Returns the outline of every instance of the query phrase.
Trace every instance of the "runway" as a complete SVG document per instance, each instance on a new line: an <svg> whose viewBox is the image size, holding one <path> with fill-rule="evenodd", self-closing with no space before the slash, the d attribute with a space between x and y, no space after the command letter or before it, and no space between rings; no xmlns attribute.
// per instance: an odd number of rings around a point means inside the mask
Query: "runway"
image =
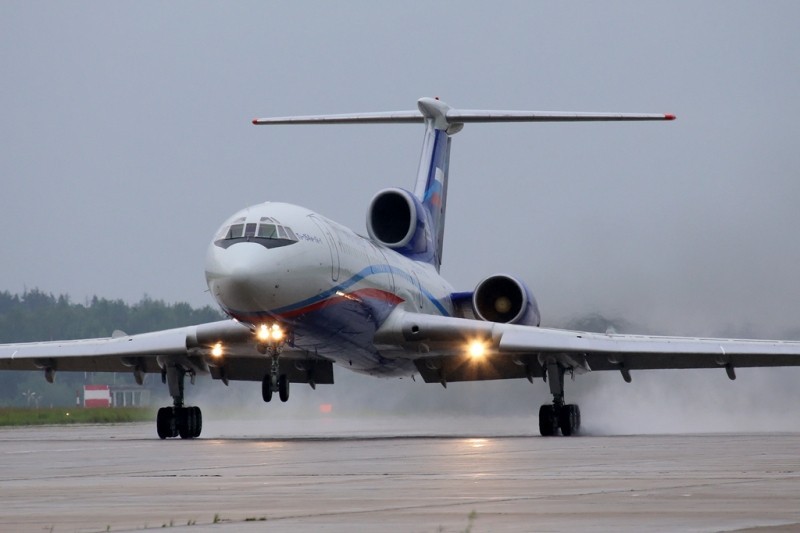
<svg viewBox="0 0 800 533"><path fill-rule="evenodd" d="M356 421L279 421L268 431L245 422L218 421L207 424L208 437L192 441L159 441L151 424L0 429L0 531L135 531L166 526L188 531L462 532L507 531L713 531L732 530L795 531L800 529L800 434L728 434L555 438L510 433L504 424L479 419L458 421L459 430L437 428L439 422L402 419L363 423Z"/></svg>

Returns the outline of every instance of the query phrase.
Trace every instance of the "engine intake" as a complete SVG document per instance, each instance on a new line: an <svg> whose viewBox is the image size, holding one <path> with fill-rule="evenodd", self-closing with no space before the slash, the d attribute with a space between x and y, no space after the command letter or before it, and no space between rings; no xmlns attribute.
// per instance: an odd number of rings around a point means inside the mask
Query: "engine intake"
<svg viewBox="0 0 800 533"><path fill-rule="evenodd" d="M428 250L428 241L426 227L425 209L413 194L402 189L386 189L377 193L370 203L367 215L367 230L371 239L383 245L404 253L422 253Z"/></svg>
<svg viewBox="0 0 800 533"><path fill-rule="evenodd" d="M500 274L488 277L478 284L473 294L472 303L474 313L479 319L492 322L540 326L540 315L537 302L530 291L522 282L508 275Z"/></svg>

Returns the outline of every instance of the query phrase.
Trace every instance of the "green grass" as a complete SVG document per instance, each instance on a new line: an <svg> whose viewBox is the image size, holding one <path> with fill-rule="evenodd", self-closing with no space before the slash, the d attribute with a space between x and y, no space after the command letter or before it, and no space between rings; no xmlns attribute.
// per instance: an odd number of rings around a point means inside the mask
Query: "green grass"
<svg viewBox="0 0 800 533"><path fill-rule="evenodd" d="M151 408L127 408L44 408L40 409L24 408L0 408L0 426L56 425L63 424L91 424L124 423L144 421L153 421L155 411Z"/></svg>

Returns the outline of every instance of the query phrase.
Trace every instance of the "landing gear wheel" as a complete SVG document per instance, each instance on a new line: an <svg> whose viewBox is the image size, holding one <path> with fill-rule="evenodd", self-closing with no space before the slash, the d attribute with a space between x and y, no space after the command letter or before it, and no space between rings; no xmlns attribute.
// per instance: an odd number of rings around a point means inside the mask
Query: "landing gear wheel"
<svg viewBox="0 0 800 533"><path fill-rule="evenodd" d="M202 413L200 408L196 406L188 408L192 413L194 420L194 429L193 438L196 438L200 436L202 429Z"/></svg>
<svg viewBox="0 0 800 533"><path fill-rule="evenodd" d="M178 434L175 426L175 419L173 415L173 408L169 407L163 407L158 410L157 417L157 433L160 439L172 438Z"/></svg>
<svg viewBox="0 0 800 533"><path fill-rule="evenodd" d="M178 431L179 435L182 439L190 439L194 437L195 428L194 425L194 418L192 409L183 407L176 410Z"/></svg>
<svg viewBox="0 0 800 533"><path fill-rule="evenodd" d="M556 433L558 426L554 407L551 405L541 405L539 412L539 429L541 436L552 436Z"/></svg>
<svg viewBox="0 0 800 533"><path fill-rule="evenodd" d="M263 378L262 383L262 398L264 402L270 402L272 398L271 376L268 374Z"/></svg>
<svg viewBox="0 0 800 533"><path fill-rule="evenodd" d="M289 397L290 387L290 383L287 376L284 374L279 377L279 383L278 381L279 389L279 397L282 402L286 402Z"/></svg>
<svg viewBox="0 0 800 533"><path fill-rule="evenodd" d="M576 434L580 427L580 411L577 405L569 404L570 405L565 405L559 410L558 417L558 424L561 430L563 436L570 436Z"/></svg>
<svg viewBox="0 0 800 533"><path fill-rule="evenodd" d="M190 407L176 408L176 422L178 433L182 439L191 439L199 437L202 429L202 414L199 407L194 406Z"/></svg>

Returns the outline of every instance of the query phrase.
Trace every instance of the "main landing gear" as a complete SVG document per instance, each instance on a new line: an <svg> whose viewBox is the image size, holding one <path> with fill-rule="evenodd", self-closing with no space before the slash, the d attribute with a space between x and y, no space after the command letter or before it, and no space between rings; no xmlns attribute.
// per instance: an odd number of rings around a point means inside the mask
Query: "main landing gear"
<svg viewBox="0 0 800 533"><path fill-rule="evenodd" d="M173 398L173 406L160 408L157 415L157 432L160 439L173 438L179 436L183 439L192 439L200 436L202 428L202 414L200 408L195 406L184 406L184 385L186 370L174 364L165 366L162 372L162 379L168 383L170 394Z"/></svg>
<svg viewBox="0 0 800 533"><path fill-rule="evenodd" d="M546 372L549 381L550 391L553 396L553 405L541 405L539 412L539 428L541 436L555 436L560 429L562 436L571 436L578 433L581 423L581 417L578 405L564 403L564 380L565 368L553 362L547 365Z"/></svg>

